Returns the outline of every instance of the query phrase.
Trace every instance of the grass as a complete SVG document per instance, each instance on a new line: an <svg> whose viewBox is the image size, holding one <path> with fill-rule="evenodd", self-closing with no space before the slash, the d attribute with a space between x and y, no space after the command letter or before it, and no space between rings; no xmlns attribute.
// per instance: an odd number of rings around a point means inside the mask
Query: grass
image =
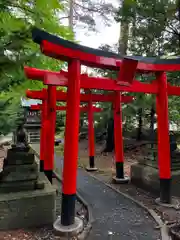
<svg viewBox="0 0 180 240"><path fill-rule="evenodd" d="M63 156L64 154L64 146L62 145L58 145L60 146L55 146L55 151L58 156Z"/></svg>
<svg viewBox="0 0 180 240"><path fill-rule="evenodd" d="M64 138L64 131L62 132L56 133L55 138Z"/></svg>

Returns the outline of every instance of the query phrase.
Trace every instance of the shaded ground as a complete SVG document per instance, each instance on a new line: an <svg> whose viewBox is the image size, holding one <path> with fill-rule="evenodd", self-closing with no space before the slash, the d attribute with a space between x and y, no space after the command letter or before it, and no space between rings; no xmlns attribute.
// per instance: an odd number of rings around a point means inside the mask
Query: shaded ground
<svg viewBox="0 0 180 240"><path fill-rule="evenodd" d="M118 190L132 197L142 203L149 208L157 212L157 213L166 224L171 225L180 223L180 211L172 208L166 208L155 204L155 200L158 196L151 193L138 188L130 183L123 185L112 184L112 177L115 173L115 163L113 159L113 153L109 153L106 157L101 152L104 146L96 144L96 155L95 157L96 167L101 170L91 173L101 180L111 185ZM124 155L125 163L124 162L125 168L125 174L130 176L130 169L132 164L136 163L138 159L142 157L142 152L145 152L145 147L138 147L132 150L126 151ZM82 167L86 167L88 164L88 141L82 141L79 145L79 165Z"/></svg>
<svg viewBox="0 0 180 240"><path fill-rule="evenodd" d="M96 148L95 161L96 166L99 170L100 173L107 173L110 175L115 174L115 164L114 153L102 154L101 153L104 148L104 145L96 144ZM88 148L88 141L86 140L79 142L79 165L80 167L84 167L88 166L88 155L89 157ZM130 174L130 167L132 164L137 162L137 159L141 154L139 149L136 149L125 154L125 174L129 176Z"/></svg>
<svg viewBox="0 0 180 240"><path fill-rule="evenodd" d="M94 219L91 232L87 240L95 240L110 239L109 233L112 232L112 239L117 240L122 239L126 240L156 239L154 240L160 239L160 231L155 229L156 224L154 220L146 211L140 207L130 200L120 194L109 188L107 186L91 177L85 170L79 169L78 172L78 188L84 198L87 199L91 206Z"/></svg>
<svg viewBox="0 0 180 240"><path fill-rule="evenodd" d="M131 184L125 185L115 185L111 183L112 176L115 172L114 170L114 166L113 154L109 154L105 156L101 154L103 147L102 145L96 145L97 149L96 150L96 166L102 170L94 173L93 174L97 177L103 181L111 184L122 192L126 193L135 199L141 202L150 209L154 209L161 217L166 223L173 224L179 222L180 216L180 211L173 209L169 209L155 205L154 201L157 196L155 196L136 187ZM6 240L12 239L16 240L17 239L21 240L42 239L51 239L48 234L51 234L52 228L42 228L37 230L36 229L25 231L24 230L14 231L13 232L9 231L5 233L1 232L0 239L8 239ZM137 149L132 151L132 150L125 154L125 172L128 176L130 173L130 168L131 164L135 163L141 155L141 149ZM88 141L84 141L79 143L79 166L84 167L88 165ZM63 155L62 154L62 146L58 146L60 147L56 147L56 151L59 156ZM62 172L57 165L58 171ZM43 233L44 238L40 237ZM129 238L132 239L140 239L138 238ZM88 238L91 240L96 238ZM86 186L84 184L85 188L86 190ZM158 239L157 237L153 239ZM1 150L0 153L1 156ZM87 183L82 183L85 184Z"/></svg>
<svg viewBox="0 0 180 240"><path fill-rule="evenodd" d="M55 239L55 235L54 235L52 226L47 226L39 228L21 229L15 230L9 231L11 230L5 231L0 231L0 240L53 240ZM53 180L53 184L56 188L58 190L56 200L56 217L58 217L61 213L61 183L55 179ZM84 216L87 214L86 211L86 210L82 204L80 202L76 201L76 212L78 216L83 217L84 221L85 220ZM4 157L6 157L6 153L9 146L5 146L5 147L0 149L0 163L2 167L3 165ZM76 240L75 238L71 240Z"/></svg>
<svg viewBox="0 0 180 240"><path fill-rule="evenodd" d="M94 219L93 226L92 230L88 238L90 240L106 239L110 239L109 233L113 232L112 233L112 240L127 239L160 239L160 233L159 229L155 229L156 223L144 209L135 204L135 203L127 198L111 189L102 183L96 180L89 175L85 170L79 169L78 172L78 191L83 197L91 206ZM55 155L55 163L56 171L60 174L62 173L63 161L63 157ZM38 145L32 147L37 150L40 149Z"/></svg>

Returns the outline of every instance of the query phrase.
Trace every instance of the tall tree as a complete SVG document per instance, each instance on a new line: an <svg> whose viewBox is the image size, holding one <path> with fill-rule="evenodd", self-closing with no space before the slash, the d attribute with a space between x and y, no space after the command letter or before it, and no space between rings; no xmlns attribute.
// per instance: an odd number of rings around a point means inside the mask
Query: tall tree
<svg viewBox="0 0 180 240"><path fill-rule="evenodd" d="M63 18L65 19L67 18L69 22L69 26L73 27L74 31L77 28L87 28L87 29L92 31L96 31L96 21L97 19L101 19L105 24L109 25L112 18L115 12L115 10L112 4L104 0L88 0L90 1L84 0L65 0L61 1L63 2L65 6L65 10L63 14Z"/></svg>
<svg viewBox="0 0 180 240"><path fill-rule="evenodd" d="M154 0L139 0L135 1L131 0L129 1L125 1L127 6L121 5L117 14L116 20L122 24L125 18L129 24L128 52L134 55L155 56L164 57L165 55L169 55L178 54L180 48L178 46L179 34L179 26L177 17L178 15L178 7L179 1L163 0L158 1ZM137 139L140 139L141 129L143 125L143 121L146 121L144 113L145 109L144 104L147 98L145 94L142 96L138 95L137 98L141 97L139 102L140 106L137 112L137 114L139 121L139 127L137 133ZM154 122L155 114L155 108L153 98L151 98L150 111L149 117L151 124L155 123ZM143 76L139 76L139 80L143 81ZM177 74L171 74L171 76L177 76ZM149 108L149 103L147 103L147 108ZM148 77L146 75L146 80ZM151 128L153 129L152 125Z"/></svg>
<svg viewBox="0 0 180 240"><path fill-rule="evenodd" d="M121 34L119 40L119 51L123 54L127 54L125 53L136 55L163 57L167 57L167 55L171 55L179 54L179 31L180 27L179 20L179 1L162 0L158 1L154 0L131 0L127 1L122 1L119 9L115 18L117 22L120 22L121 28ZM136 97L136 101L123 109L123 114L125 121L125 126L127 130L136 123L138 127L137 132L137 140L140 140L142 135L142 127L150 127L151 131L154 131L155 115L155 110L154 97L146 94L132 94ZM177 104L178 98L169 98L169 111L171 120L177 124L178 120L178 109ZM150 82L156 77L152 75L138 75L135 77L142 81ZM168 79L177 84L179 80L179 73L168 73ZM110 72L106 71L105 75L107 76ZM112 139L110 135L108 139ZM106 144L106 149L108 148Z"/></svg>
<svg viewBox="0 0 180 240"><path fill-rule="evenodd" d="M131 7L131 6L128 1L124 0L123 0L121 4L121 6L115 17L116 21L120 21L120 33L118 45L118 53L122 55L126 55L128 47L129 29L129 20L127 15L126 12L127 10L128 12ZM107 134L106 145L104 151L105 152L112 152L114 149L114 119L112 109L113 111L113 106L110 107L112 108L108 110L112 112L110 112L107 127ZM118 17L121 16L120 18Z"/></svg>
<svg viewBox="0 0 180 240"><path fill-rule="evenodd" d="M72 31L73 31L74 27L73 21L74 23L73 18L74 20L74 0L69 0L69 18L68 16L69 22L69 26Z"/></svg>

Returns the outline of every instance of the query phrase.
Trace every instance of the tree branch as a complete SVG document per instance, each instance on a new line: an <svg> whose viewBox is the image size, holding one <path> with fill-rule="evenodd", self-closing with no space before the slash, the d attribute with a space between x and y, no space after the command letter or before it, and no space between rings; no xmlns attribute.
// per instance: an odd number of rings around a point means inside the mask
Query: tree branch
<svg viewBox="0 0 180 240"><path fill-rule="evenodd" d="M67 16L59 18L60 21L66 19L70 18L68 17L70 16Z"/></svg>

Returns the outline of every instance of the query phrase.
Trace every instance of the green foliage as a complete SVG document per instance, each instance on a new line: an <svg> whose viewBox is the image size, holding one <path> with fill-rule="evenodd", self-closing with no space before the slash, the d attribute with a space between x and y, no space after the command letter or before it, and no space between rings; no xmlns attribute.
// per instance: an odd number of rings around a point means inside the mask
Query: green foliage
<svg viewBox="0 0 180 240"><path fill-rule="evenodd" d="M0 37L1 35L0 44L0 52L1 56L0 65L0 76L3 81L1 81L0 88L4 90L4 89L8 89L9 85L19 84L26 80L23 74L23 67L26 63L31 66L45 68L59 69L60 65L57 61L46 57L41 54L38 46L32 42L31 37L31 30L32 26L36 26L43 29L47 30L48 32L56 34L65 38L72 39L72 34L68 28L61 25L58 19L59 13L63 10L63 6L56 0L49 1L47 0L43 1L39 0L35 1L22 0L20 1L3 1L0 5L1 10L0 13Z"/></svg>
<svg viewBox="0 0 180 240"><path fill-rule="evenodd" d="M134 0L124 1L117 11L115 20L123 24L124 21L128 22L130 30L128 41L128 53L133 55L154 56L164 58L180 54L180 18L178 18L178 12L177 1L165 0L140 0L132 1ZM143 126L150 126L150 114L152 106L155 110L155 96L144 94L132 94L136 96L136 101L124 109L124 114L128 127L133 126L135 121L137 120L139 109L142 108ZM179 110L180 101L178 97L169 97L169 108L170 122L179 125ZM174 85L179 85L179 72L173 72L168 74L168 80ZM151 82L155 76L151 76L146 75L145 77L140 76L139 80L142 81Z"/></svg>
<svg viewBox="0 0 180 240"><path fill-rule="evenodd" d="M0 96L0 130L1 134L6 134L13 129L14 129L16 124L15 119L17 119L19 114L23 113L22 112L22 110L20 106L20 101L19 103L18 98L14 98L14 96L2 92Z"/></svg>
<svg viewBox="0 0 180 240"><path fill-rule="evenodd" d="M60 14L64 11L64 5L58 0L35 0L0 0L0 74L0 92L1 90L0 98L3 102L5 99L12 98L13 100L4 109L0 111L1 118L5 118L7 120L0 119L0 131L5 123L11 129L16 118L16 112L19 111L20 103L20 98L25 95L25 90L29 88L32 89L42 89L42 83L40 82L27 80L24 74L23 68L26 65L44 69L59 70L63 65L63 63L45 56L40 52L39 46L32 41L31 36L31 30L33 26L35 26L62 37L66 39L73 39L73 34L68 27L62 25L59 19Z"/></svg>
<svg viewBox="0 0 180 240"><path fill-rule="evenodd" d="M165 0L123 0L116 14L115 20L121 24L122 30L125 23L125 26L129 25L129 34L127 46L127 51L128 55L154 56L164 58L171 57L175 55L179 55L180 51L180 15L178 15L177 1ZM143 127L151 127L151 109L155 109L155 96L146 94L139 94L131 93L130 95L134 96L136 99L132 104L123 104L123 112L124 128L130 130L138 124L139 115L140 113L143 120ZM180 113L180 97L169 97L169 110L170 122L179 125ZM172 84L178 86L180 82L179 72L168 73L168 81ZM145 74L135 76L139 81L147 83L152 81L155 77L154 75L150 75ZM98 75L114 78L116 74L109 71L105 71L97 70ZM114 50L112 46L105 45L100 47L102 49L106 51L110 51ZM103 112L101 121L106 122L108 114L104 113ZM111 107L109 106L108 112L110 117L112 114ZM121 41L126 41L126 39L122 37ZM99 126L104 125L100 121ZM124 45L120 41L120 45ZM101 106L105 106L104 102ZM125 27L124 31L126 31ZM115 49L116 53L117 49Z"/></svg>
<svg viewBox="0 0 180 240"><path fill-rule="evenodd" d="M162 0L158 1L154 0L139 0L135 1L129 0L131 1L124 1L124 3L117 12L115 20L119 22L128 21L131 27L129 39L129 46L128 50L133 54L143 55L150 56L157 56L166 55L169 53L179 54L179 32L180 28L179 26L179 22L177 18L177 5L176 1L166 0Z"/></svg>
<svg viewBox="0 0 180 240"><path fill-rule="evenodd" d="M89 32L90 31L96 31L96 22L97 18L103 21L106 25L110 26L111 20L113 19L114 13L114 8L113 4L109 3L105 0L76 0L62 0L61 2L64 4L65 8L63 19L64 19L68 18L70 27L74 29L77 27L82 29L87 28Z"/></svg>

